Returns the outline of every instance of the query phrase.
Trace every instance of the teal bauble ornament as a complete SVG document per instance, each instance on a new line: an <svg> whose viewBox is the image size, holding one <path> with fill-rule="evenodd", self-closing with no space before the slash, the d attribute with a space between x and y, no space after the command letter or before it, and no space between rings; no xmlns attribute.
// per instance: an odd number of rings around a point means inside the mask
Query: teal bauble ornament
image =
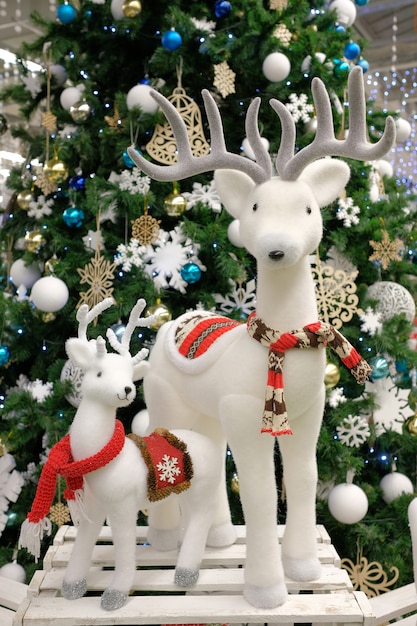
<svg viewBox="0 0 417 626"><path fill-rule="evenodd" d="M201 277L201 269L196 263L190 262L183 266L180 273L183 280L189 284L193 284L199 281Z"/></svg>
<svg viewBox="0 0 417 626"><path fill-rule="evenodd" d="M8 347L6 345L0 344L0 366L4 366L5 365L9 362L10 358L10 351Z"/></svg>
<svg viewBox="0 0 417 626"><path fill-rule="evenodd" d="M389 365L386 359L382 356L373 357L369 359L369 363L372 367L371 378L375 380L382 379L388 377L389 373Z"/></svg>
<svg viewBox="0 0 417 626"><path fill-rule="evenodd" d="M71 206L64 210L63 215L63 219L66 225L71 228L79 228L83 224L84 220L84 212L79 208L75 206Z"/></svg>

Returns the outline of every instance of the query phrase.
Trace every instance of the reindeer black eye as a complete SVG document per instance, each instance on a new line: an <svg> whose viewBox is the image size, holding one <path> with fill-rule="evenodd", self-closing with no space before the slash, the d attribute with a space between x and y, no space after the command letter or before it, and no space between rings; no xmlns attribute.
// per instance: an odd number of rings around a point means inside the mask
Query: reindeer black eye
<svg viewBox="0 0 417 626"><path fill-rule="evenodd" d="M258 207L257 203L255 203L252 208L252 209L254 212L257 211Z"/></svg>
<svg viewBox="0 0 417 626"><path fill-rule="evenodd" d="M97 377L101 377L102 376L102 372L100 370L97 374Z"/></svg>
<svg viewBox="0 0 417 626"><path fill-rule="evenodd" d="M306 210L307 214L311 214L312 210L311 207L307 207Z"/></svg>

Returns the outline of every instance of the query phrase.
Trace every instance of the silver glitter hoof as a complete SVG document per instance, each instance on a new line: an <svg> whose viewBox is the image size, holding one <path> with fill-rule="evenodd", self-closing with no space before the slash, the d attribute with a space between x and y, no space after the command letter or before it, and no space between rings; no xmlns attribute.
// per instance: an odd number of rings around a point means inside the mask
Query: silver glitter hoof
<svg viewBox="0 0 417 626"><path fill-rule="evenodd" d="M197 583L199 576L199 569L181 568L176 568L174 580L175 584L181 587L189 587L194 585Z"/></svg>
<svg viewBox="0 0 417 626"><path fill-rule="evenodd" d="M63 581L61 591L61 595L65 598L69 600L73 600L78 599L84 596L87 590L87 586L86 579L82 579L74 582L69 582Z"/></svg>
<svg viewBox="0 0 417 626"><path fill-rule="evenodd" d="M101 597L101 608L108 611L116 610L124 606L127 600L128 594L120 591L114 588L108 587L110 588L105 589Z"/></svg>

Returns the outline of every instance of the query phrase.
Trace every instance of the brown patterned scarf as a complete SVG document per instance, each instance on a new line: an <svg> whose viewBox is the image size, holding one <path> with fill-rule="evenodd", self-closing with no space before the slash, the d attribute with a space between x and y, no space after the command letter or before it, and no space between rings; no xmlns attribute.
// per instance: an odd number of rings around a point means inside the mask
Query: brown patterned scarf
<svg viewBox="0 0 417 626"><path fill-rule="evenodd" d="M269 348L268 361L268 376L264 410L261 432L267 432L273 435L292 434L288 419L284 397L283 374L283 365L286 350L294 348L323 348L328 344L336 353L345 365L350 369L358 384L364 384L372 370L371 366L365 361L343 335L330 324L319 321L305 326L301 329L283 333L268 327L254 312L248 317L247 328L249 335L265 346Z"/></svg>

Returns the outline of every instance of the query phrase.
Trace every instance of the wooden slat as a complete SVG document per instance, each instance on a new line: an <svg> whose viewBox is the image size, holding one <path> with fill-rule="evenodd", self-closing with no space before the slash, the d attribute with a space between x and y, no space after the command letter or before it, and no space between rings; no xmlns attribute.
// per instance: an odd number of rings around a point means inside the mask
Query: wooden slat
<svg viewBox="0 0 417 626"><path fill-rule="evenodd" d="M0 606L0 622L1 626L12 626L15 613L14 611L4 608Z"/></svg>
<svg viewBox="0 0 417 626"><path fill-rule="evenodd" d="M107 612L100 609L100 599L96 597L85 597L73 602L58 597L49 599L46 606L41 596L32 599L24 617L23 626L91 626L126 625L133 626L145 624L180 624L189 622L194 623L263 623L267 622L282 623L290 622L295 623L315 622L324 623L363 624L363 614L354 593L331 594L290 595L287 602L282 606L269 610L256 609L248 604L241 596L212 595L184 596L153 596L131 597L125 606L115 612Z"/></svg>
<svg viewBox="0 0 417 626"><path fill-rule="evenodd" d="M5 577L0 576L0 605L8 609L17 610L21 603L26 598L27 592L27 585Z"/></svg>
<svg viewBox="0 0 417 626"><path fill-rule="evenodd" d="M415 584L413 583L388 592L379 596L370 599L369 602L376 618L375 626L377 626L390 620L400 617L417 610L417 594Z"/></svg>
<svg viewBox="0 0 417 626"><path fill-rule="evenodd" d="M222 592L238 594L242 593L244 578L244 570L234 568L201 569L198 583L192 588L197 592L218 592L220 588ZM323 567L323 573L319 579L305 583L300 583L287 578L286 582L289 592L295 593L301 590L317 592L327 592L337 590L352 590L352 584L346 571L328 565ZM162 570L136 570L132 590L136 592L182 592L174 582L174 569ZM88 589L95 592L100 591L109 586L114 571L97 569L89 572L87 583ZM45 572L39 587L39 592L47 590L61 589L65 569L56 567L49 572Z"/></svg>

